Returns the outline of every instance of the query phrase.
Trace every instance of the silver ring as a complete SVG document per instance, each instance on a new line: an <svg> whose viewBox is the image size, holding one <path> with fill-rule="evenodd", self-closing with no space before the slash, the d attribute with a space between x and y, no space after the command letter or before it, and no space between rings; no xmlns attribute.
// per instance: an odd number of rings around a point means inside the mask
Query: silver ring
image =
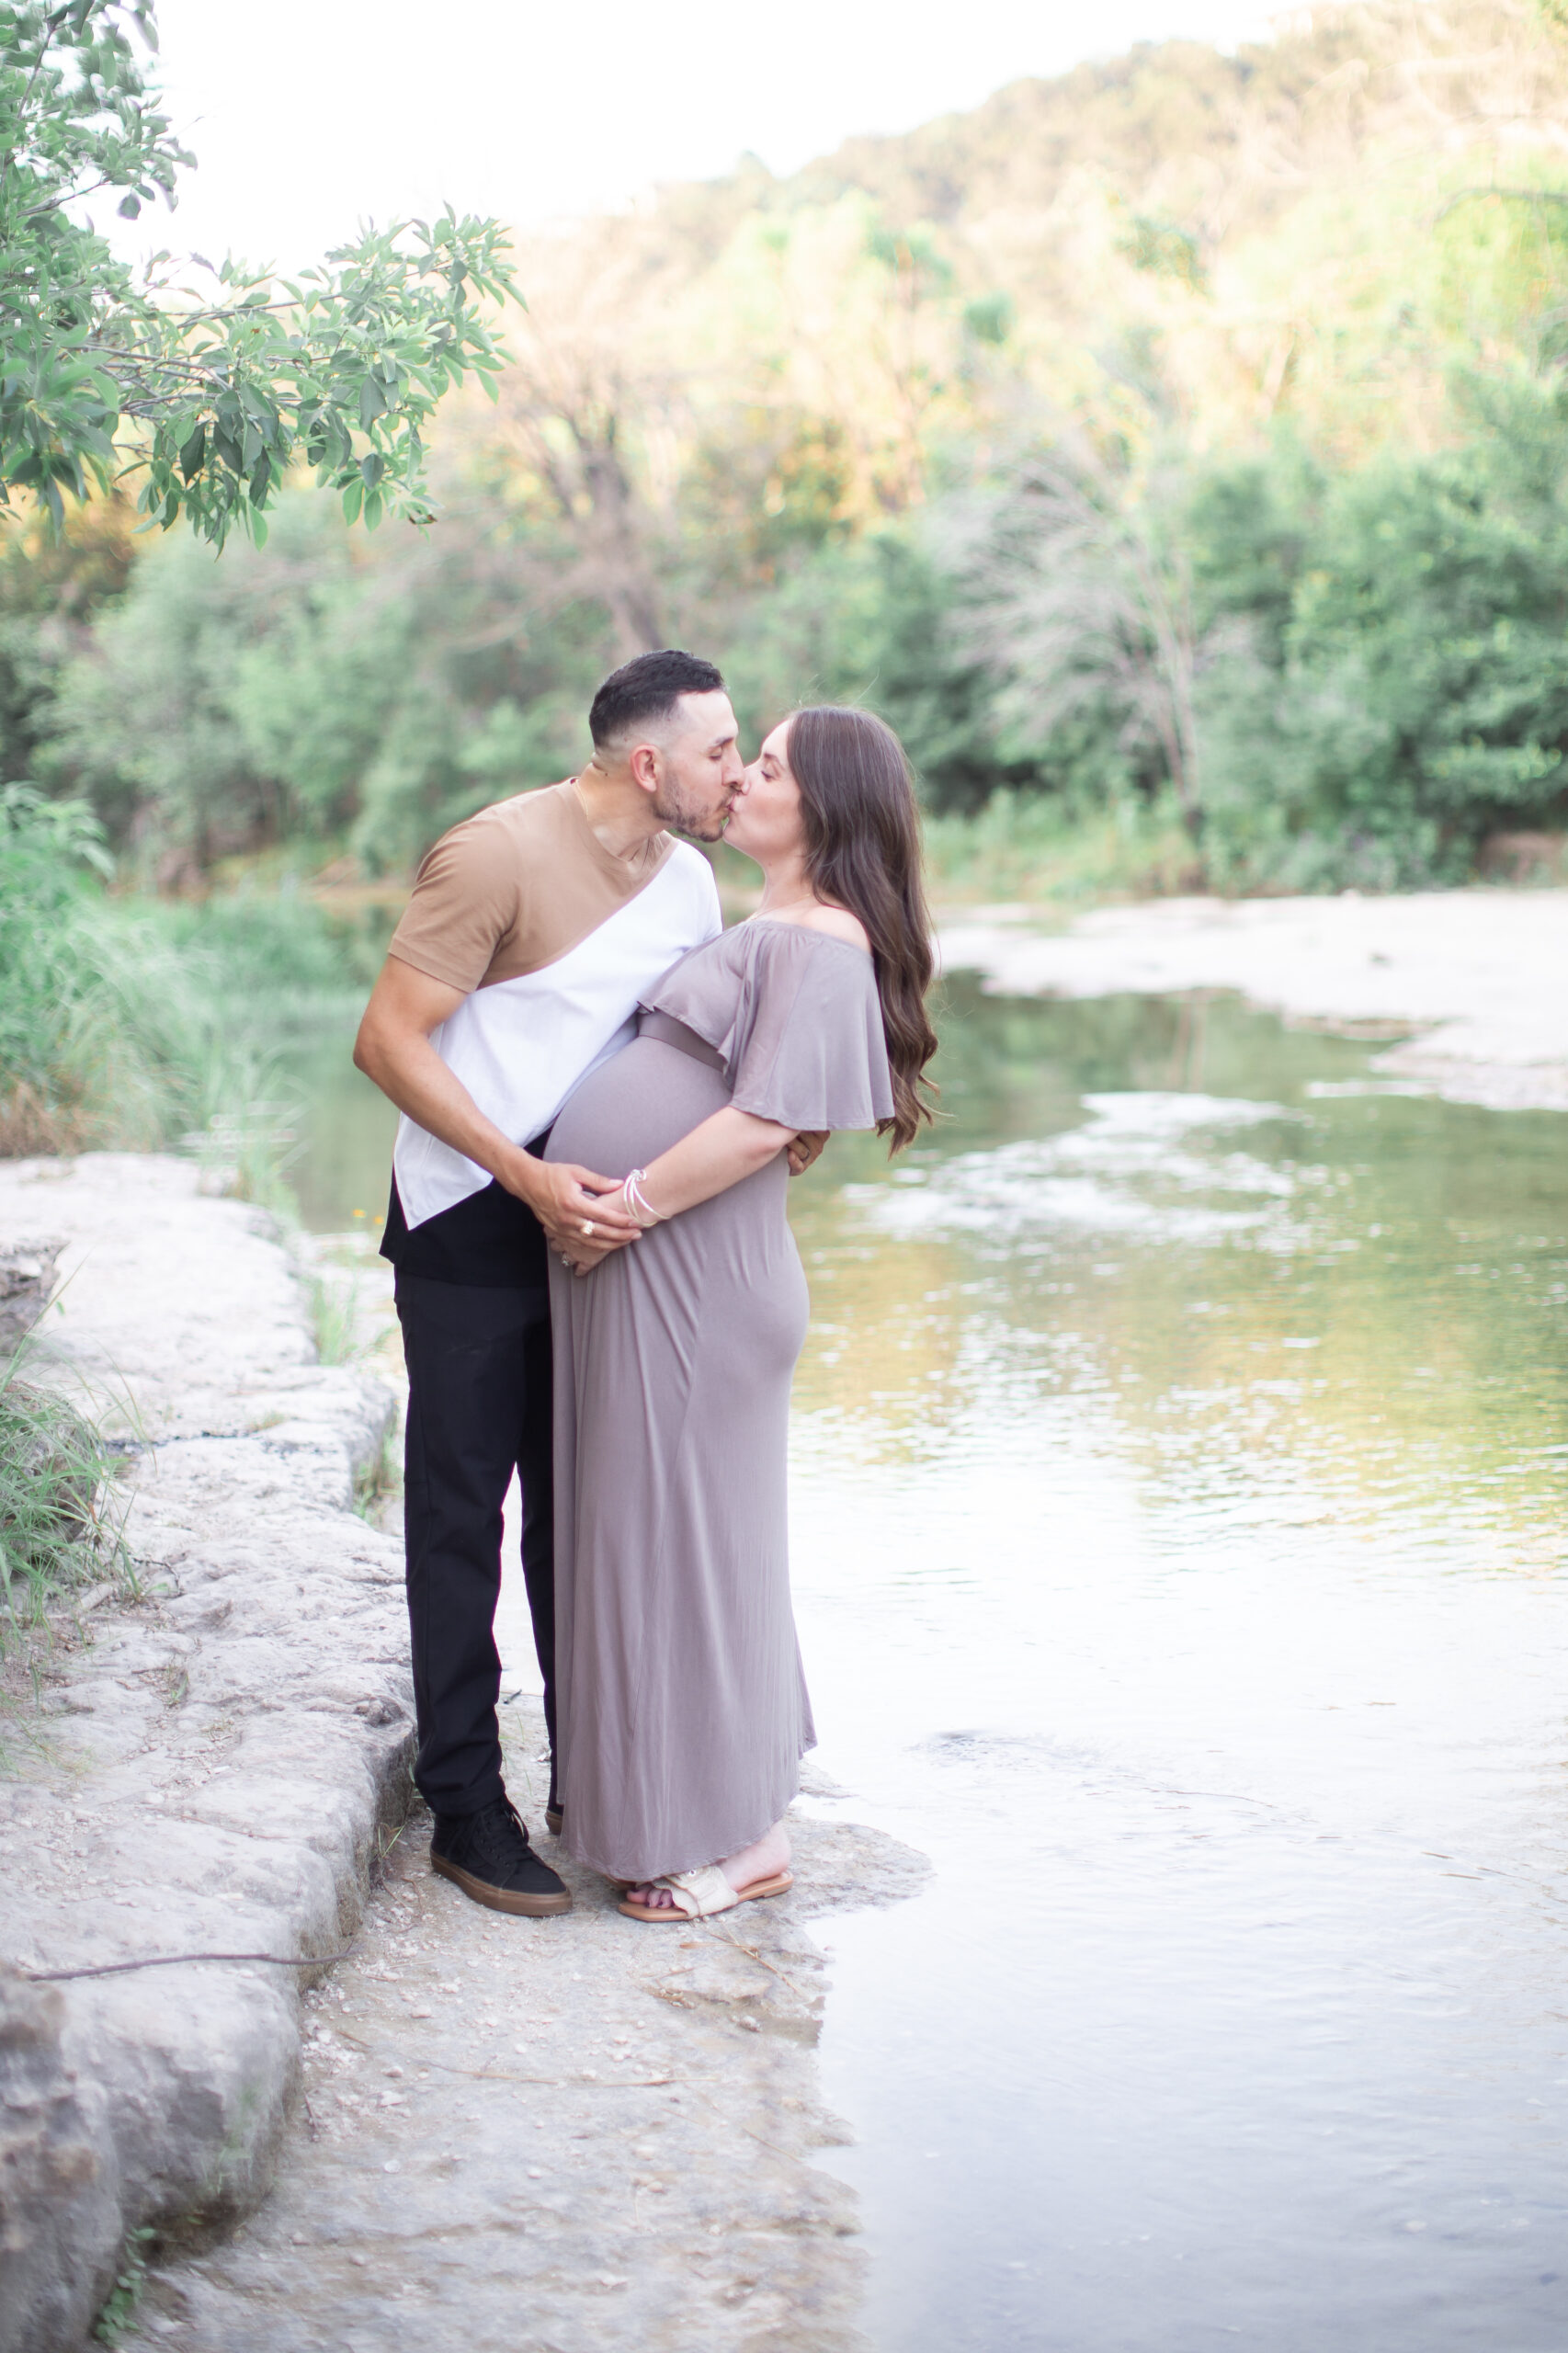
<svg viewBox="0 0 1568 2353"><path fill-rule="evenodd" d="M582 1229L585 1235L591 1236L595 1233L596 1229L593 1221L584 1221Z"/></svg>

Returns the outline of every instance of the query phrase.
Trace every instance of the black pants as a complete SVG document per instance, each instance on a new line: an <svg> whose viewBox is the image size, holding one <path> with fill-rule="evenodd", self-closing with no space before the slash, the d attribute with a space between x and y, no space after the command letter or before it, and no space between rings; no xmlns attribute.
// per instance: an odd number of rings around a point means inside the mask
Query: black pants
<svg viewBox="0 0 1568 2353"><path fill-rule="evenodd" d="M405 1457L405 1518L407 1585L418 1740L415 1782L433 1812L457 1815L476 1812L504 1792L496 1710L501 1674L493 1625L500 1588L504 1501L516 1468L524 1497L521 1555L552 1752L555 1734L551 1453L551 1336L547 1294L536 1290L480 1288L406 1275L399 1269L395 1291L410 1387Z"/></svg>

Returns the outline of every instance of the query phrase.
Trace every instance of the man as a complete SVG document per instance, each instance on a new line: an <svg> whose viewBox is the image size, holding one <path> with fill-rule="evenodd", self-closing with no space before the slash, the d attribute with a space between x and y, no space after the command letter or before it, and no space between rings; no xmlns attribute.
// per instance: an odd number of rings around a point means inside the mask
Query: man
<svg viewBox="0 0 1568 2353"><path fill-rule="evenodd" d="M538 1156L561 1104L582 1077L632 1035L638 996L681 955L722 928L709 863L665 827L716 841L744 782L735 720L718 668L682 651L640 655L604 681L589 711L594 757L578 778L491 806L450 831L426 858L360 1026L354 1060L401 1110L382 1254L392 1260L410 1391L405 1463L407 1579L418 1738L415 1779L435 1817L431 1863L478 1903L533 1917L571 1908L564 1883L537 1855L504 1787L496 1711L500 1669L494 1637L504 1499L516 1469L523 1490L522 1562L554 1752L551 1375L546 1249L569 1242L579 1261L635 1243L636 1227L600 1200L619 1180ZM553 1768L547 1820L559 1829Z"/></svg>

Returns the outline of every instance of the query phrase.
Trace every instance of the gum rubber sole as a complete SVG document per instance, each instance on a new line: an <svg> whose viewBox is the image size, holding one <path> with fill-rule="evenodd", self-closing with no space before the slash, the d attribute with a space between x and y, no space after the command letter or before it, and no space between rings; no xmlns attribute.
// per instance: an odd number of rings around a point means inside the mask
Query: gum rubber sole
<svg viewBox="0 0 1568 2353"><path fill-rule="evenodd" d="M535 1917L559 1916L572 1911L573 1899L569 1892L540 1894L503 1889L483 1881L432 1852L430 1859L433 1870L452 1881L471 1899L486 1907L516 1916Z"/></svg>

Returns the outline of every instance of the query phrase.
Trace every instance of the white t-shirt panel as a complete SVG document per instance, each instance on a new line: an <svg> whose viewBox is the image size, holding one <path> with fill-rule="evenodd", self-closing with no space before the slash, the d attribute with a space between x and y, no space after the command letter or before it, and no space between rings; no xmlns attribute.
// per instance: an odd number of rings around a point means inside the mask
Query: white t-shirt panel
<svg viewBox="0 0 1568 2353"><path fill-rule="evenodd" d="M635 1034L635 1012L642 994L687 951L720 935L723 922L710 867L692 846L677 842L653 881L557 961L526 975L477 989L431 1035L431 1043L479 1108L515 1142L524 1144L549 1128L577 1083ZM410 1231L487 1187L490 1173L401 1115L392 1156L398 1193Z"/></svg>

